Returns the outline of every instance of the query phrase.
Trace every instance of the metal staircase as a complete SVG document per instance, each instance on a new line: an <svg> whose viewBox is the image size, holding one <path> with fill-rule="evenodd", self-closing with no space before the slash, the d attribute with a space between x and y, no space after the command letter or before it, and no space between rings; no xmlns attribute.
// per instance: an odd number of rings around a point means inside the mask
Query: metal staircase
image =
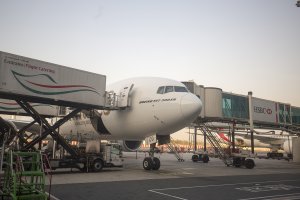
<svg viewBox="0 0 300 200"><path fill-rule="evenodd" d="M224 141L219 138L216 132L211 131L211 129L204 124L204 125L200 127L200 130L204 133L202 134L206 134L206 136L209 142L214 149L215 151L215 153L217 153L219 158L223 161L226 166L230 166L233 165L233 161L229 151L228 153L227 151L225 150L229 148L227 146L224 142Z"/></svg>
<svg viewBox="0 0 300 200"><path fill-rule="evenodd" d="M179 147L176 143L172 137L170 137L170 143L167 144L167 146L171 153L172 152L173 152L178 161L183 162L184 162L183 156L178 152Z"/></svg>
<svg viewBox="0 0 300 200"><path fill-rule="evenodd" d="M52 199L50 198L51 194L52 178L52 171L49 159L47 155L46 154L42 154L41 160L43 167L44 174L47 176L49 182L49 186L48 195L49 193L48 199Z"/></svg>
<svg viewBox="0 0 300 200"><path fill-rule="evenodd" d="M3 188L3 192L4 196L8 196L14 200L42 200L40 199L46 200L47 196L45 192L45 176L43 167L43 163L40 152L16 152L10 151L7 155L7 161L8 165L6 167L4 177Z"/></svg>

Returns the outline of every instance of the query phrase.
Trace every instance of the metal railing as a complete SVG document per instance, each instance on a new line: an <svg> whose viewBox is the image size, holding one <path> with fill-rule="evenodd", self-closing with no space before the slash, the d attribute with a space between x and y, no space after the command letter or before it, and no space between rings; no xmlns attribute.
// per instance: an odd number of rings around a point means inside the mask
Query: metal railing
<svg viewBox="0 0 300 200"><path fill-rule="evenodd" d="M204 124L204 125L200 127L200 130L204 133L202 134L206 134L208 140L212 147L214 148L215 152L218 156L224 163L225 165L230 166L233 164L232 158L231 157L230 152L227 152L226 149L228 149L227 145L219 138L218 134L213 131L211 131L211 129Z"/></svg>
<svg viewBox="0 0 300 200"><path fill-rule="evenodd" d="M180 148L176 143L172 137L170 137L170 143L167 144L167 146L171 153L172 152L173 152L178 161L183 162L184 162L183 156L178 152L178 148L179 150Z"/></svg>

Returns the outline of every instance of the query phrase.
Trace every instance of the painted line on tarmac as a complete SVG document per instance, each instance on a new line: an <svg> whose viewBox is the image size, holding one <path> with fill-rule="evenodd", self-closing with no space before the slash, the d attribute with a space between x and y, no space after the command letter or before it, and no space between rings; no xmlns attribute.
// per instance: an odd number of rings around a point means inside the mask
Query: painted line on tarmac
<svg viewBox="0 0 300 200"><path fill-rule="evenodd" d="M47 192L44 192L48 195L46 196L50 196L50 199L53 200L60 200L60 199L52 195Z"/></svg>
<svg viewBox="0 0 300 200"><path fill-rule="evenodd" d="M176 199L185 200L189 200L181 197L180 197L168 194L164 192L160 192L160 191L175 190L189 189L200 188L216 187L229 186L241 185L256 184L268 183L285 182L295 182L300 180L280 180L278 181L270 181L256 182L252 182L244 183L246 182L240 183L228 184L210 185L195 186L183 187L171 188L153 189L147 191L150 192L165 196L171 197ZM242 199L245 200L252 200L250 199Z"/></svg>
<svg viewBox="0 0 300 200"><path fill-rule="evenodd" d="M258 199L262 200L264 199L273 200L287 200L300 199L300 193L289 193L291 194L278 195L268 196L256 197L252 198L240 199L238 200L260 200Z"/></svg>
<svg viewBox="0 0 300 200"><path fill-rule="evenodd" d="M165 196L171 197L176 199L185 200L189 200L187 199L176 196L170 195L165 193L154 191L156 190L149 190L147 191L151 192Z"/></svg>
<svg viewBox="0 0 300 200"><path fill-rule="evenodd" d="M170 188L154 189L150 189L153 191L157 191L172 190L189 189L198 188L215 187L229 186L240 185L254 184L263 183L268 183L285 182L295 182L300 180L279 180L277 181L271 181L255 182L246 182L240 183L226 184L210 185L193 186L180 187L174 188Z"/></svg>

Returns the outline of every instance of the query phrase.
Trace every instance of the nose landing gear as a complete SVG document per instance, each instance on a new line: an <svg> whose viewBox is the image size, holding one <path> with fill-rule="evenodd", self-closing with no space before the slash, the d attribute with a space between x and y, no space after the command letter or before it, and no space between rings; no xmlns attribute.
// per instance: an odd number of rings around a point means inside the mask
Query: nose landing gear
<svg viewBox="0 0 300 200"><path fill-rule="evenodd" d="M150 145L149 157L145 157L143 161L143 168L146 170L158 170L160 167L160 162L159 158L155 157L154 156L154 149L156 145L155 143Z"/></svg>
<svg viewBox="0 0 300 200"><path fill-rule="evenodd" d="M152 157L146 157L143 161L143 168L146 170L158 170L160 167L160 160L156 157L150 158Z"/></svg>

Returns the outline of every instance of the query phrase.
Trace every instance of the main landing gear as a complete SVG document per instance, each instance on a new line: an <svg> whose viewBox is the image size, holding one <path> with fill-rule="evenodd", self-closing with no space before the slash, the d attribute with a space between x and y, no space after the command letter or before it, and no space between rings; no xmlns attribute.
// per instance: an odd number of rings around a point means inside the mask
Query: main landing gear
<svg viewBox="0 0 300 200"><path fill-rule="evenodd" d="M149 157L145 157L143 161L143 168L146 170L158 170L160 167L160 162L159 158L155 157L154 156L154 149L156 144L154 143L155 144L150 144L150 148Z"/></svg>

